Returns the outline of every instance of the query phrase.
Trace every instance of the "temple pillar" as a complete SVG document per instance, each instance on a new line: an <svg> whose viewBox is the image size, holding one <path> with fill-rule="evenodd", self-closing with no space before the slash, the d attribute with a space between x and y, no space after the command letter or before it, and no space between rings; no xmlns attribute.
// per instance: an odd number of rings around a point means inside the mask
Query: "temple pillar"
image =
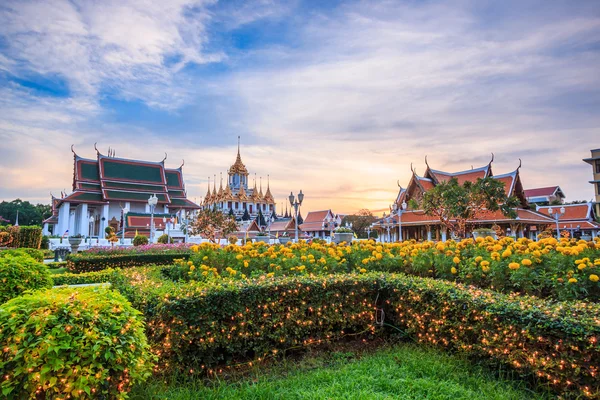
<svg viewBox="0 0 600 400"><path fill-rule="evenodd" d="M448 241L447 240L447 229L444 227L442 227L441 230L441 238L442 242Z"/></svg>
<svg viewBox="0 0 600 400"><path fill-rule="evenodd" d="M78 233L85 237L89 236L89 224L88 205L84 203L80 205L79 212L79 231Z"/></svg>
<svg viewBox="0 0 600 400"><path fill-rule="evenodd" d="M65 202L59 207L58 224L58 230L54 233L62 236L69 228L70 206L70 202Z"/></svg>
<svg viewBox="0 0 600 400"><path fill-rule="evenodd" d="M430 241L432 240L432 236L431 227L430 225L427 225L427 240Z"/></svg>
<svg viewBox="0 0 600 400"><path fill-rule="evenodd" d="M106 204L102 206L102 210L100 228L99 237L104 238L105 236L105 231L108 226L109 214L109 206L110 205Z"/></svg>
<svg viewBox="0 0 600 400"><path fill-rule="evenodd" d="M69 211L69 215L68 230L69 231L68 235L71 236L75 234L75 220L76 222L75 216L76 212L74 211Z"/></svg>

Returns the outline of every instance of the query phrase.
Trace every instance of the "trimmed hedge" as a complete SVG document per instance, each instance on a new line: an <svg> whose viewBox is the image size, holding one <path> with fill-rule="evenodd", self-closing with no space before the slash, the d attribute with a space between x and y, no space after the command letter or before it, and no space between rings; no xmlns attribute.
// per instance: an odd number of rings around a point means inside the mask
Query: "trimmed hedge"
<svg viewBox="0 0 600 400"><path fill-rule="evenodd" d="M8 233L8 237L0 241L1 242L6 242L6 245L13 248L28 248L39 249L42 241L42 228L38 226L9 226L0 228L0 232L4 232Z"/></svg>
<svg viewBox="0 0 600 400"><path fill-rule="evenodd" d="M100 271L109 268L128 268L136 266L153 265L167 265L172 264L178 259L183 259L187 260L190 256L190 253L152 253L130 254L94 255L93 253L88 254L83 252L75 254L70 254L67 258L67 268L72 272L76 273L96 271Z"/></svg>
<svg viewBox="0 0 600 400"><path fill-rule="evenodd" d="M52 281L50 273L44 265L36 261L31 257L27 255L5 255L0 258L0 303L3 303L15 297L19 296L28 290L33 290L52 287Z"/></svg>
<svg viewBox="0 0 600 400"><path fill-rule="evenodd" d="M151 374L152 360L140 315L119 293L103 288L54 289L27 295L11 300L0 307L0 345L3 350L0 356L0 373L3 378L0 387L5 398L95 398L125 398L132 385L143 381Z"/></svg>
<svg viewBox="0 0 600 400"><path fill-rule="evenodd" d="M402 331L415 340L509 366L527 376L534 376L558 393L600 397L597 384L600 362L600 305L584 303L553 303L527 296L507 295L448 282L396 274L375 273L277 278L202 284L195 282L180 284L162 278L158 268L140 268L125 271L114 283L146 317L148 336L163 368L209 370L223 364L234 364L239 360L258 359L286 350L337 338L350 333L371 332L375 330L376 307L383 309L386 322L395 327L387 332Z"/></svg>
<svg viewBox="0 0 600 400"><path fill-rule="evenodd" d="M100 271L90 272L77 274L71 273L66 273L51 275L55 286L83 284L106 283L111 282L119 271L120 270L110 268Z"/></svg>
<svg viewBox="0 0 600 400"><path fill-rule="evenodd" d="M16 249L0 250L0 257L7 255L18 256L23 255L27 255L39 262L44 262L44 256L43 251L35 249L29 248L20 248Z"/></svg>

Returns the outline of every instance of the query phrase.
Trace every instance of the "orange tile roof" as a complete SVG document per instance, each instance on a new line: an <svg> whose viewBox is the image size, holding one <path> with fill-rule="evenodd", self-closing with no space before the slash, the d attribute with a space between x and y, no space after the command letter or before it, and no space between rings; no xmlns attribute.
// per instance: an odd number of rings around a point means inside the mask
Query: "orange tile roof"
<svg viewBox="0 0 600 400"><path fill-rule="evenodd" d="M309 212L304 220L304 223L308 223L317 222L322 223L329 214L334 214L329 210L323 210L321 211L315 211Z"/></svg>
<svg viewBox="0 0 600 400"><path fill-rule="evenodd" d="M595 222L587 221L559 221L559 229L576 229L591 230L600 229L600 224ZM556 225L552 225L553 230L556 230Z"/></svg>
<svg viewBox="0 0 600 400"><path fill-rule="evenodd" d="M591 203L585 203L583 204L571 205L555 206L551 206L553 208L554 212L559 212L560 208L563 207L565 208L565 214L559 217L559 221L576 220L586 220L591 219ZM541 207L538 207L538 212L548 216L548 210L550 206L545 206Z"/></svg>
<svg viewBox="0 0 600 400"><path fill-rule="evenodd" d="M554 195L555 192L560 189L558 186L553 186L551 187L537 188L524 190L526 197L550 196Z"/></svg>

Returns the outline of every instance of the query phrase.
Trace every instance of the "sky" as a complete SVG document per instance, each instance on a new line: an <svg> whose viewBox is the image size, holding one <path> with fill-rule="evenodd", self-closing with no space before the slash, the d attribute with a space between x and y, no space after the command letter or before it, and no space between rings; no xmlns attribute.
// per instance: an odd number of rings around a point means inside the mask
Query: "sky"
<svg viewBox="0 0 600 400"><path fill-rule="evenodd" d="M495 153L493 172L499 174L514 171L522 159L521 177L525 188L560 185L569 200L590 200L594 195L591 166L581 161L600 145L600 2L596 0L417 1L185 0L39 0L0 1L0 201L17 198L44 203L72 186L72 145L81 157L95 158L94 142L103 153L115 148L117 157L161 161L167 152L166 167L177 167L185 160L184 173L189 198L198 201L205 195L208 177L222 173L235 161L237 137L241 136L241 157L252 175L267 177L278 205L292 192L305 192L304 211L332 208L337 213L351 213L363 208L386 210L397 195L397 181L406 187L411 175L411 162L419 175L425 173L425 155L433 169L457 171L484 166Z"/></svg>

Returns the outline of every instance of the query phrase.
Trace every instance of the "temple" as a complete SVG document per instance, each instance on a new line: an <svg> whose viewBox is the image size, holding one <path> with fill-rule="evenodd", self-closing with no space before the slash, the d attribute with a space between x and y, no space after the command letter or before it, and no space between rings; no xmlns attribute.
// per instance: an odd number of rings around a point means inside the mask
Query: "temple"
<svg viewBox="0 0 600 400"><path fill-rule="evenodd" d="M433 216L427 215L419 209L424 193L430 190L440 183L448 181L454 177L461 185L468 181L474 182L480 179L491 177L504 183L507 197L515 196L521 202L516 211L517 215L515 219L508 218L499 211L493 212L487 210L468 223L474 228L491 228L502 231L508 236L536 238L538 233L555 221L549 217L530 209L521 181L519 172L521 165L514 171L499 175L494 175L492 171L493 156L491 161L483 167L457 172L446 172L430 168L426 161L427 168L423 176L419 176L412 167L412 177L406 189L401 187L395 200L398 210L402 210L402 203L408 207L404 210L384 218L374 224L373 228L379 231L380 236L390 241L397 240L400 235L399 230L402 229L402 239L431 240L439 240L444 241L450 238L446 229L439 219Z"/></svg>
<svg viewBox="0 0 600 400"><path fill-rule="evenodd" d="M591 157L582 160L591 165L593 169L593 179L589 183L593 185L594 189L595 199L594 206L596 215L600 217L600 149L591 150Z"/></svg>
<svg viewBox="0 0 600 400"><path fill-rule="evenodd" d="M209 208L216 207L224 213L232 214L238 220L243 218L245 211L247 211L250 218L255 219L258 215L260 210L265 220L276 213L275 201L270 189L270 183L268 177L266 191L263 193L262 182L262 177L260 180L260 186L257 188L256 176L254 179L252 188L249 187L249 173L241 158L239 138L238 136L238 148L236 160L231 166L228 171L228 180L224 188L223 185L223 180L222 175L218 191L216 185L216 175L213 183L213 187L211 192L210 177L207 192L202 205L205 208Z"/></svg>
<svg viewBox="0 0 600 400"><path fill-rule="evenodd" d="M146 236L150 233L151 212L148 200L153 194L159 199L154 211L154 224L157 231L172 229L176 230L177 221L188 211L195 211L201 207L187 199L183 175L183 164L178 168L165 168L166 158L159 162L144 161L116 158L114 150L109 150L108 155L102 155L96 147L97 159L80 158L71 147L74 159L72 193L68 194L62 193L60 198L52 196L52 216L44 221L44 234L65 235L74 235L79 234L85 237L104 237L105 228L111 226L118 235L130 238L137 232Z"/></svg>

